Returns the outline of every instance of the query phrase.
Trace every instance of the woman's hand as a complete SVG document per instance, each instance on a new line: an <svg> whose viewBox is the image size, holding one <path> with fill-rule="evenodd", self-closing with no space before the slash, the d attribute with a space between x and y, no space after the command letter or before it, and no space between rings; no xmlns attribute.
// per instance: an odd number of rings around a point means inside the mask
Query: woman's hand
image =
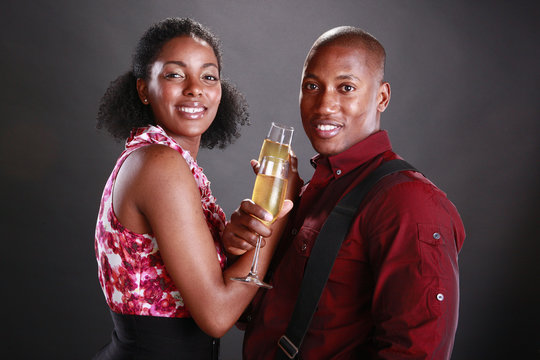
<svg viewBox="0 0 540 360"><path fill-rule="evenodd" d="M272 221L272 215L261 207L249 199L245 199L231 216L231 220L226 226L222 236L222 239L225 250L232 255L241 255L255 246L259 235L263 237L261 241L261 248L267 244L265 238L270 237L273 232L272 227L263 223L260 219L267 221ZM276 221L284 217L293 207L293 203L289 200L285 200L281 210L276 217Z"/></svg>
<svg viewBox="0 0 540 360"><path fill-rule="evenodd" d="M273 227L263 223L259 219L267 220L271 219L271 215L261 207L249 199L244 199L240 206L231 216L231 220L227 225L222 236L223 245L228 254L236 256L241 255L256 246L258 236L262 235L261 247L266 246L266 239L272 235L273 231ZM297 168L297 158L292 151L289 154L289 167L286 199L274 222L278 222L286 216L293 207L293 203L297 198L304 181L299 176ZM260 166L258 160L252 159L250 163L255 174L258 174Z"/></svg>

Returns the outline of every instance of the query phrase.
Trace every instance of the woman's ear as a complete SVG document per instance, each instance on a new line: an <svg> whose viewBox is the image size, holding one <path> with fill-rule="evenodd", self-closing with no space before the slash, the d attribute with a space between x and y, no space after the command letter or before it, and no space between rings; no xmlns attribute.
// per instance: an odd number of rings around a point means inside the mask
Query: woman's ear
<svg viewBox="0 0 540 360"><path fill-rule="evenodd" d="M138 94L140 99L143 104L148 105L149 103L148 94L148 90L147 85L145 80L140 78L137 78L137 80L136 85Z"/></svg>

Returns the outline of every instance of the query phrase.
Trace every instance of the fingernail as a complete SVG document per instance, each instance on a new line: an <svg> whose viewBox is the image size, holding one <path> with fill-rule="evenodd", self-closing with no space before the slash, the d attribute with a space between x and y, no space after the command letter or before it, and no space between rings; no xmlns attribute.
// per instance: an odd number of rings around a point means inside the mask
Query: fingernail
<svg viewBox="0 0 540 360"><path fill-rule="evenodd" d="M264 216L264 220L267 221L271 221L273 220L273 216L268 212L265 212Z"/></svg>

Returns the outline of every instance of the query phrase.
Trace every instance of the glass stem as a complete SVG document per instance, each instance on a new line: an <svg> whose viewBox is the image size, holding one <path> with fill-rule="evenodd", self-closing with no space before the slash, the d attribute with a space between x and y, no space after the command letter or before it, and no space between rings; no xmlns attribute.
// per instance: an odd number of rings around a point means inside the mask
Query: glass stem
<svg viewBox="0 0 540 360"><path fill-rule="evenodd" d="M260 249L260 247L262 236L259 235L257 239L257 241L254 254L250 271L250 275L256 277L257 277L258 269L257 271L258 264L258 260Z"/></svg>

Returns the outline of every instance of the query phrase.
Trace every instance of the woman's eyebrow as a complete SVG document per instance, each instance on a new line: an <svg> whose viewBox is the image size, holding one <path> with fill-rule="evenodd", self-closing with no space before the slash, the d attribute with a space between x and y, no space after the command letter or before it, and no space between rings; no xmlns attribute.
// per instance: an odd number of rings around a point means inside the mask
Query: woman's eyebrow
<svg viewBox="0 0 540 360"><path fill-rule="evenodd" d="M182 61L176 60L174 61L168 61L164 63L164 65L171 64L175 64L182 67L187 67L187 64ZM218 68L217 64L213 63L206 63L202 65L202 69L203 68L213 67Z"/></svg>

